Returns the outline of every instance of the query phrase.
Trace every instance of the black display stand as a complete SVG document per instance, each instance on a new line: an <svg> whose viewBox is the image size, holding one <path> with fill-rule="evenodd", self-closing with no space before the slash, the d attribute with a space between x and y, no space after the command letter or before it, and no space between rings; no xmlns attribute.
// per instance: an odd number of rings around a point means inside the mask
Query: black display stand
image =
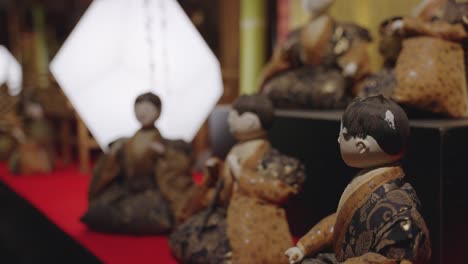
<svg viewBox="0 0 468 264"><path fill-rule="evenodd" d="M17 264L65 263L76 264L95 264L102 263L91 253L66 234L29 203L2 182L0 182L0 206L1 210L0 217L0 263Z"/></svg>
<svg viewBox="0 0 468 264"><path fill-rule="evenodd" d="M429 120L411 120L411 136L410 145L403 163L408 181L413 185L423 205L423 213L431 234L433 257L433 263L461 263L459 257L463 255L464 246L468 243L468 120ZM276 112L277 118L269 136L273 146L285 153L296 157L305 163L308 176L303 193L292 200L288 207L291 229L294 235L301 236L318 221L335 210L342 192L357 171L346 166L340 156L337 140L342 112L338 111L290 111L280 110ZM214 152L220 155L225 155L230 146L225 142L234 143L233 139L229 134L226 122L229 107L218 107L210 118L210 130Z"/></svg>

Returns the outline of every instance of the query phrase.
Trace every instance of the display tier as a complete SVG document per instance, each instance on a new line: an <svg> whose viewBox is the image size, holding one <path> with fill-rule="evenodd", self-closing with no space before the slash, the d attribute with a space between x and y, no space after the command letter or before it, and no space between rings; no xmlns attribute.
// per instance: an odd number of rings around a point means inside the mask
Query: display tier
<svg viewBox="0 0 468 264"><path fill-rule="evenodd" d="M411 124L411 132L410 145L403 162L408 181L414 186L423 206L423 216L426 221L431 234L433 258L433 263L458 263L462 247L468 243L468 219L466 187L468 183L468 119L412 119ZM347 166L341 159L337 141L342 111L295 111L277 110L277 117L269 136L273 145L286 154L297 157L306 165L307 179L302 194L292 200L288 207L291 228L294 236L299 237L303 235L322 218L330 214L336 207L342 192L357 171ZM231 141L225 122L228 107L217 107L210 119L210 124L213 152L222 156L229 147L226 143Z"/></svg>

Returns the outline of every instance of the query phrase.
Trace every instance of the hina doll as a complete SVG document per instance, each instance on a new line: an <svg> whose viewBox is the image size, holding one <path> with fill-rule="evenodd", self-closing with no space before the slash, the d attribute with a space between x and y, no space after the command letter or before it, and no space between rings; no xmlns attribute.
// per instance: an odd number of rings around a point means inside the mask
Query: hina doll
<svg viewBox="0 0 468 264"><path fill-rule="evenodd" d="M46 118L43 107L39 101L32 97L30 98L25 98L23 103L18 106L25 116L22 127L19 121L12 125L11 133L18 143L16 148L10 157L8 162L11 173L16 174L24 174L47 173L51 172L54 168L55 156L52 126Z"/></svg>
<svg viewBox="0 0 468 264"><path fill-rule="evenodd" d="M347 186L342 195L335 213L325 218L316 225L291 248L284 252L291 263L316 264L343 263L428 263L431 255L431 248L428 230L421 214L421 207L418 197L410 184L406 182L404 172L399 162L403 155L407 146L410 128L406 114L396 103L380 95L356 101L349 105L343 115L338 140L343 160L349 166L362 169ZM322 253L327 247L332 247L333 253Z"/></svg>
<svg viewBox="0 0 468 264"><path fill-rule="evenodd" d="M214 175L219 167L219 178L216 184L215 192L205 192L210 198L200 199L213 201L208 207L190 218L171 235L169 243L173 254L182 263L239 263L243 264L256 263L288 263L287 259L282 258L284 250L292 244L292 240L283 206L288 199L299 191L305 179L304 168L298 160L286 156L273 149L266 137L266 133L273 120L273 105L267 97L258 96L241 96L234 103L228 118L228 122L231 132L239 142L231 149L222 166L213 159L209 160L209 170Z"/></svg>
<svg viewBox="0 0 468 264"><path fill-rule="evenodd" d="M4 84L0 86L0 161L7 161L13 152L16 147L16 141L11 134L11 120L16 119L16 115L15 110L18 98L15 96L11 96L8 92L8 86Z"/></svg>
<svg viewBox="0 0 468 264"><path fill-rule="evenodd" d="M95 168L89 195L89 208L81 220L91 228L96 231L142 235L150 235L168 232L172 228L174 215L171 206L174 202L174 196L164 196L176 190L178 186L168 186L166 177L171 177L174 182L185 181L178 178L183 178L191 184L190 164L186 147L163 139L154 124L161 112L161 101L157 95L150 93L145 93L135 99L135 114L142 127L133 137L126 139L119 139L112 144L108 153L99 160ZM181 188L190 188L185 185ZM182 192L178 195L183 196Z"/></svg>
<svg viewBox="0 0 468 264"><path fill-rule="evenodd" d="M369 32L356 24L339 22L326 13L334 0L303 0L303 5L310 14L310 20L302 27L290 33L286 41L276 48L272 57L263 70L260 79L261 90L271 98L275 106L280 107L307 108L344 108L349 101L351 88L360 80L369 73L370 66L367 51L367 45L371 40Z"/></svg>
<svg viewBox="0 0 468 264"><path fill-rule="evenodd" d="M383 25L382 30L386 45L380 50L390 52L390 57L396 57L393 71L383 71L366 81L361 96L382 93L391 97L399 103L414 109L426 111L451 117L468 117L468 104L466 56L468 34L466 30L468 23L467 17L468 13L468 3L461 4L448 0L423 0L415 9L412 17L398 18L393 18Z"/></svg>

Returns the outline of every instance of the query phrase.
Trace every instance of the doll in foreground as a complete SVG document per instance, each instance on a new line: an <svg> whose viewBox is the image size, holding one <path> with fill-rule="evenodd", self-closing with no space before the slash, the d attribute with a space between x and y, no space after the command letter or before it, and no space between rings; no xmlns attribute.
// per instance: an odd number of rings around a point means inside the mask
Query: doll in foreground
<svg viewBox="0 0 468 264"><path fill-rule="evenodd" d="M409 135L409 123L405 113L398 105L381 95L353 102L345 111L338 140L343 160L349 166L363 169L346 188L341 197L336 213L325 218L316 225L291 248L285 252L291 263L315 264L340 263L428 263L431 255L431 249L428 230L420 212L421 207L418 197L410 184L405 181L404 172L398 163L405 151ZM319 254L330 245L333 249L333 254Z"/></svg>
<svg viewBox="0 0 468 264"><path fill-rule="evenodd" d="M111 145L109 152L98 161L94 171L89 194L89 208L81 220L92 229L103 232L124 233L143 235L159 234L167 232L171 229L180 207L179 202L184 193L188 193L193 185L190 172L190 163L189 146L183 142L164 140L154 125L161 112L161 102L158 96L151 93L146 93L136 98L135 105L135 114L142 127L134 136L128 139L119 139ZM174 192L180 194L174 196Z"/></svg>
<svg viewBox="0 0 468 264"><path fill-rule="evenodd" d="M172 234L169 241L172 252L181 263L247 263L287 263L287 259L283 259L283 252L292 245L292 239L282 205L300 190L305 178L304 169L298 160L286 156L273 149L266 137L266 131L270 126L273 120L273 106L270 100L263 96L242 96L236 100L228 117L228 121L231 132L239 142L230 151L221 170L216 192L211 199L214 203L208 208L193 216Z"/></svg>

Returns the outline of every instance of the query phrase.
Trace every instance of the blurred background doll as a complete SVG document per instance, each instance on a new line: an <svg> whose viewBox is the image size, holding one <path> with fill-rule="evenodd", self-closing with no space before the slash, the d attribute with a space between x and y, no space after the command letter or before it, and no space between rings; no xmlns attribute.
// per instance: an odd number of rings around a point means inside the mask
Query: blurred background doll
<svg viewBox="0 0 468 264"><path fill-rule="evenodd" d="M466 57L468 35L466 30L468 21L468 3L457 3L451 0L424 0L413 10L413 16L401 18L392 18L384 22L381 27L382 39L380 43L380 50L386 62L385 69L365 80L357 93L361 97L379 94L390 96L397 102L413 109L456 118L468 116L468 103Z"/></svg>
<svg viewBox="0 0 468 264"><path fill-rule="evenodd" d="M290 263L317 264L340 263L399 263L404 260L410 263L429 263L431 255L431 246L428 230L421 214L421 207L418 197L410 184L406 182L404 172L399 162L405 152L409 137L409 122L405 113L396 103L382 96L375 96L353 102L344 112L338 139L342 158L348 166L363 169L344 190L335 213L325 218L316 225L291 248L285 251ZM330 247L334 250L332 254L320 254Z"/></svg>
<svg viewBox="0 0 468 264"><path fill-rule="evenodd" d="M11 173L16 174L50 173L54 169L55 158L54 133L52 126L45 116L44 109L41 103L35 98L31 96L24 96L22 101L18 106L20 112L20 116L25 116L22 121L18 120L12 122L11 133L18 143L17 147L10 157L8 162Z"/></svg>
<svg viewBox="0 0 468 264"><path fill-rule="evenodd" d="M274 54L263 70L260 79L261 90L271 98L275 106L279 107L324 109L344 108L349 101L351 88L360 80L368 74L370 70L367 45L371 40L369 32L365 29L355 24L338 22L327 13L328 9L335 2L331 0L303 0L303 6L310 14L310 20L302 27L290 33L289 37L275 49Z"/></svg>
<svg viewBox="0 0 468 264"><path fill-rule="evenodd" d="M137 97L135 101L135 114L142 127L133 137L119 139L112 144L108 153L101 157L94 171L89 194L89 208L81 220L91 228L97 231L145 235L158 234L167 232L172 228L174 215L171 207L177 199L171 194L179 187L185 190L180 190L179 196L183 196L186 189L192 185L190 170L190 157L187 144L175 143L163 139L154 123L159 117L162 108L160 98L150 92ZM184 181L181 185L172 186L167 184L168 179L163 177L171 177L174 182Z"/></svg>
<svg viewBox="0 0 468 264"><path fill-rule="evenodd" d="M234 103L228 118L230 131L239 142L231 149L223 166L219 164L215 165L216 160L209 160L209 168L216 173L216 168L220 169L220 175L215 192L206 191L206 195L212 196L205 201L212 201L208 208L201 211L190 218L173 233L170 238L170 246L173 253L181 263L288 263L282 257L283 251L292 244L292 240L283 206L290 197L298 193L305 179L304 168L298 160L281 154L272 148L266 137L267 130L273 121L273 106L270 100L263 96L241 96Z"/></svg>

